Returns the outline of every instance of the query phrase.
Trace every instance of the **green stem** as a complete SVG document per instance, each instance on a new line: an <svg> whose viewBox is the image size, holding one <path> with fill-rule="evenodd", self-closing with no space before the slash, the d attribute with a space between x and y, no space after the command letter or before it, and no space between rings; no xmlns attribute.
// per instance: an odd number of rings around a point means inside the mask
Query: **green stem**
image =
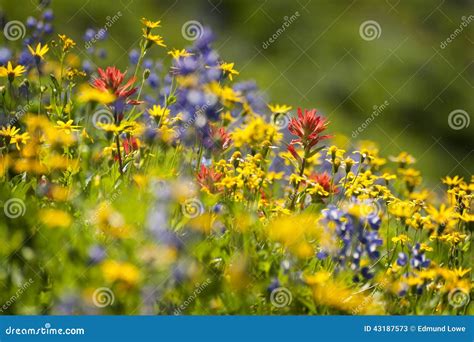
<svg viewBox="0 0 474 342"><path fill-rule="evenodd" d="M120 139L118 134L115 135L116 140L117 152L119 163L119 170L121 175L123 175L123 165L120 148Z"/></svg>

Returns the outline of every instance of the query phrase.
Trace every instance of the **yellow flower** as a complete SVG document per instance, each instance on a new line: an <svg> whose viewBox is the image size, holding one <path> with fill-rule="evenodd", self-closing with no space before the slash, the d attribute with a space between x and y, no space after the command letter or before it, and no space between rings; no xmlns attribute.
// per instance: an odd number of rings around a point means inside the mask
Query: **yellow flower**
<svg viewBox="0 0 474 342"><path fill-rule="evenodd" d="M456 218L456 213L454 207L448 207L447 208L445 204L442 204L438 210L434 207L430 205L426 208L426 211L433 221L443 226L448 225L453 226L455 222L452 220Z"/></svg>
<svg viewBox="0 0 474 342"><path fill-rule="evenodd" d="M166 118L169 116L170 112L170 111L168 108L160 106L161 105L152 105L154 106L150 109L148 111L151 116L161 118Z"/></svg>
<svg viewBox="0 0 474 342"><path fill-rule="evenodd" d="M16 135L11 139L10 144L15 144L17 149L20 150L20 144L26 144L26 143L30 138L29 133L22 133L24 134L20 134Z"/></svg>
<svg viewBox="0 0 474 342"><path fill-rule="evenodd" d="M416 161L416 159L412 156L406 152L400 152L398 156L394 157L395 156L390 156L389 159L393 162L397 162L401 168L403 168L407 165L410 165L415 163Z"/></svg>
<svg viewBox="0 0 474 342"><path fill-rule="evenodd" d="M121 262L113 260L109 260L104 262L101 268L105 279L107 281L110 283L119 282L125 283L126 285L133 286L137 284L140 279L140 273L137 267L130 263L125 262Z"/></svg>
<svg viewBox="0 0 474 342"><path fill-rule="evenodd" d="M11 83L13 81L15 77L18 77L22 75L26 70L25 66L19 65L18 65L13 68L12 64L10 61L7 63L7 67L3 66L0 67L0 77L8 77L8 79Z"/></svg>
<svg viewBox="0 0 474 342"><path fill-rule="evenodd" d="M160 35L154 35L149 32L145 29L143 29L143 37L147 40L147 44L146 48L148 48L154 43L159 46L166 47L166 46L163 39Z"/></svg>
<svg viewBox="0 0 474 342"><path fill-rule="evenodd" d="M298 214L296 215L275 217L268 225L268 235L271 240L281 243L284 247L289 249L292 253L301 258L313 257L315 252L313 246L308 242L320 236L322 231L321 227L317 223L318 216L312 214Z"/></svg>
<svg viewBox="0 0 474 342"><path fill-rule="evenodd" d="M457 175L452 178L448 176L447 176L443 179L442 180L443 183L451 187L452 186L456 186L463 182L463 177L459 177Z"/></svg>
<svg viewBox="0 0 474 342"><path fill-rule="evenodd" d="M306 189L307 193L311 195L318 195L321 197L325 197L329 196L329 192L325 191L325 189L319 183L315 183L317 184L312 185Z"/></svg>
<svg viewBox="0 0 474 342"><path fill-rule="evenodd" d="M267 104L268 108L273 112L271 113L279 114L283 114L289 112L292 108L291 106L283 104L284 105L277 104L273 105L271 104Z"/></svg>
<svg viewBox="0 0 474 342"><path fill-rule="evenodd" d="M193 55L193 54L189 52L184 49L178 50L180 49L173 49L167 52L167 54L171 55L174 59L178 59L181 57L188 57Z"/></svg>
<svg viewBox="0 0 474 342"><path fill-rule="evenodd" d="M0 131L0 136L3 136L7 138L12 138L18 134L20 130L21 129L14 127L16 126L9 126L7 127L2 127L2 129Z"/></svg>
<svg viewBox="0 0 474 342"><path fill-rule="evenodd" d="M236 147L247 145L253 148L258 148L267 147L273 144L277 143L281 140L283 136L274 125L267 123L263 118L255 116L257 117L252 118L247 125L241 128L237 128L232 134L232 138Z"/></svg>
<svg viewBox="0 0 474 342"><path fill-rule="evenodd" d="M47 44L46 44L43 46L41 46L41 43L38 43L36 47L36 49L34 49L29 45L27 46L31 54L35 57L39 57L40 59L44 59L44 55L49 51L49 48Z"/></svg>
<svg viewBox="0 0 474 342"><path fill-rule="evenodd" d="M421 251L425 251L429 252L433 251L433 248L429 246L429 245L425 243L421 243L420 245L420 249Z"/></svg>
<svg viewBox="0 0 474 342"><path fill-rule="evenodd" d="M349 313L354 314L358 314L379 315L384 313L383 305L374 295L365 295L359 292L356 292L344 283L343 281L331 279L331 275L326 271L320 271L313 275L305 275L304 279L308 285L312 286L314 300L319 304Z"/></svg>
<svg viewBox="0 0 474 342"><path fill-rule="evenodd" d="M72 218L69 213L61 210L55 209L42 209L39 214L39 220L44 224L52 228L67 228L71 226L72 222Z"/></svg>
<svg viewBox="0 0 474 342"><path fill-rule="evenodd" d="M71 134L71 132L80 130L79 129L80 127L81 126L73 125L73 120L68 120L66 123L62 121L57 121L57 126L54 126L60 130L64 131L67 134Z"/></svg>
<svg viewBox="0 0 474 342"><path fill-rule="evenodd" d="M218 66L218 69L222 70L224 73L224 75L228 76L231 81L233 80L233 75L239 75L239 72L234 69L234 63L223 63Z"/></svg>
<svg viewBox="0 0 474 342"><path fill-rule="evenodd" d="M411 168L407 168L409 169L398 169L399 173L403 176L403 180L411 187L415 187L415 186L420 184L422 180L421 174L418 170Z"/></svg>
<svg viewBox="0 0 474 342"><path fill-rule="evenodd" d="M456 232L451 232L453 233L444 234L440 236L438 236L434 235L429 238L431 239L435 239L437 238L438 240L450 243L452 245L456 245L464 241L467 236L467 235L462 233Z"/></svg>
<svg viewBox="0 0 474 342"><path fill-rule="evenodd" d="M394 237L391 239L393 243L396 243L401 242L403 244L407 242L411 241L411 240L408 236L404 234L400 234L399 236Z"/></svg>
<svg viewBox="0 0 474 342"><path fill-rule="evenodd" d="M115 95L107 92L103 92L95 88L93 88L86 84L85 84L80 87L79 91L78 100L80 102L95 102L103 104L107 104L112 102L116 99Z"/></svg>
<svg viewBox="0 0 474 342"><path fill-rule="evenodd" d="M225 86L221 86L218 82L214 81L205 86L205 89L209 92L219 97L220 101L221 100L225 106L229 106L233 103L238 102L242 102L241 96L240 92L237 92L233 90L233 88Z"/></svg>
<svg viewBox="0 0 474 342"><path fill-rule="evenodd" d="M143 17L141 20L142 24L146 26L147 28L151 29L160 27L161 21L151 21Z"/></svg>
<svg viewBox="0 0 474 342"><path fill-rule="evenodd" d="M63 52L67 52L69 49L73 48L76 44L73 40L65 35L58 34L58 38L59 37L62 44L62 48Z"/></svg>
<svg viewBox="0 0 474 342"><path fill-rule="evenodd" d="M337 158L343 158L344 154L346 151L342 149L340 149L336 146L332 145L327 149L328 153L331 157L331 160L328 161L333 161Z"/></svg>

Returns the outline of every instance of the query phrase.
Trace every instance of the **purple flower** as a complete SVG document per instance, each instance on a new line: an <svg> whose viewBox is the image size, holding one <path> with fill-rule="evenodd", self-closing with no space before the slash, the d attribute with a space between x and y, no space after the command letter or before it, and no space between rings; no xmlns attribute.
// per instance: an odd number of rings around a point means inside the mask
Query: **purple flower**
<svg viewBox="0 0 474 342"><path fill-rule="evenodd" d="M37 23L37 22L36 18L32 17L33 16L29 16L26 21L26 26L31 29L35 27Z"/></svg>
<svg viewBox="0 0 474 342"><path fill-rule="evenodd" d="M397 264L398 265L403 267L404 266L407 264L408 258L406 254L402 252L401 251L398 255Z"/></svg>
<svg viewBox="0 0 474 342"><path fill-rule="evenodd" d="M43 19L46 21L52 21L54 19L54 15L52 9L48 9L43 12Z"/></svg>
<svg viewBox="0 0 474 342"><path fill-rule="evenodd" d="M0 47L0 65L4 65L5 64L11 59L12 55L11 51L7 48L5 47Z"/></svg>

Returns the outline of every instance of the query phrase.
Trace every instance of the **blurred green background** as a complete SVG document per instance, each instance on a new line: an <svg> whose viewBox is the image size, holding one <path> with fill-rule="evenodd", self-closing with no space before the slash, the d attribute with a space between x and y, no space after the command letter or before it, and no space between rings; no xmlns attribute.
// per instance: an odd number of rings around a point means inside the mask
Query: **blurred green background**
<svg viewBox="0 0 474 342"><path fill-rule="evenodd" d="M267 95L270 102L317 108L332 121L332 131L348 137L371 116L375 106L388 105L356 138L373 140L379 143L382 155L397 154L403 150L410 151L418 160L417 167L423 170L427 183L433 183L445 175L459 174L469 178L474 172L474 122L467 125L474 114L473 83L474 29L473 0L443 1L414 0L410 1L338 1L294 0L290 1L220 0L185 1L129 0L53 0L56 32L65 32L79 42L77 46L83 49L84 44L81 38L88 27L101 28L113 16L120 11L122 15L109 31L109 40L99 44L108 49L109 55L102 65L113 64L127 66L129 49L136 48L141 26L139 20L142 16L163 21L161 30L168 47L184 47L190 43L181 34L182 25L189 20L195 20L213 29L217 36L216 46L224 60L235 62L240 73L238 80L254 79ZM29 15L38 14L33 0L1 0L1 8L8 20L25 20ZM452 129L448 123L448 115L455 110L462 110L460 124L463 129ZM361 25L367 21L376 21L375 32L366 31L367 36L360 32ZM156 57L164 56L165 50L154 49L152 55ZM279 36L268 47L263 45L275 34ZM445 41L451 35L456 35L451 43Z"/></svg>

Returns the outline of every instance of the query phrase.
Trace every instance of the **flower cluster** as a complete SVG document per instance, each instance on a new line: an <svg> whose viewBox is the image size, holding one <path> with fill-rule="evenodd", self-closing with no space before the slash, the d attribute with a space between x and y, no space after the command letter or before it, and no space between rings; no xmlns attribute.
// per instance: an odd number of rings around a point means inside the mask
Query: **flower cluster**
<svg viewBox="0 0 474 342"><path fill-rule="evenodd" d="M337 147L329 121L315 110L268 103L253 81L241 81L238 65L222 58L213 47L214 34L205 27L191 46L172 48L159 33L162 22L141 18L142 30L136 48L129 52L129 65L103 66L105 33L82 53L74 38L54 33L52 10L43 7L39 17L26 19L27 35L19 48L12 43L0 49L0 201L3 207L0 221L1 259L5 261L0 267L0 302L6 302L25 279L34 278L31 288L5 311L11 314L95 314L174 313L197 287L203 289L183 314L460 314L472 310L451 301L453 290L470 296L471 282L474 177L448 176L442 180L444 190L436 192L424 182L415 158L405 151L396 156L384 156L375 143L351 141ZM273 305L271 295L280 286L291 292L293 300L285 307ZM105 288L116 295L108 306L96 305L95 290ZM88 28L83 38L86 42L97 36L95 28Z"/></svg>

